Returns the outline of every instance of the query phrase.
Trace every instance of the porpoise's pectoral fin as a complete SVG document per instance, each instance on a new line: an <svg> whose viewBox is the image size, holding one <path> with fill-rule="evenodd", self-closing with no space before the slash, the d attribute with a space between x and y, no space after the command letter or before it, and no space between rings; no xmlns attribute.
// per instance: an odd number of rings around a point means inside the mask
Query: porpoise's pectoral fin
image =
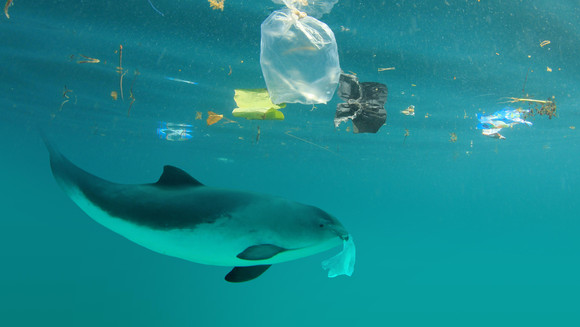
<svg viewBox="0 0 580 327"><path fill-rule="evenodd" d="M165 187L184 187L201 186L205 186L187 173L182 169L169 165L165 165L163 172L159 179L155 184L156 186Z"/></svg>
<svg viewBox="0 0 580 327"><path fill-rule="evenodd" d="M247 248L242 252L237 255L238 258L246 260L264 260L272 257L281 252L286 251L284 248L270 244L261 244L259 245L251 246ZM268 269L272 265L257 265L253 266L234 267L226 276L225 280L229 282L245 282L257 278Z"/></svg>
<svg viewBox="0 0 580 327"><path fill-rule="evenodd" d="M271 258L277 254L286 251L287 249L274 245L270 244L261 244L259 245L251 246L247 248L242 252L237 255L237 258L248 260L263 260Z"/></svg>
<svg viewBox="0 0 580 327"><path fill-rule="evenodd" d="M268 269L272 265L258 265L254 266L240 267L235 267L225 276L225 280L229 282L236 283L249 281L254 279L258 277Z"/></svg>

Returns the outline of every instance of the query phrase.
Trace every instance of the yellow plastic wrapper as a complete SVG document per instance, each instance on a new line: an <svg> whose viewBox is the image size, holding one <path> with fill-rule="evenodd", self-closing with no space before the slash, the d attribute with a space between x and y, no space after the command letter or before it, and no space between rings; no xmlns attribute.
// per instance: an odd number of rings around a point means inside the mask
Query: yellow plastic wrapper
<svg viewBox="0 0 580 327"><path fill-rule="evenodd" d="M252 120L283 120L285 115L277 109L283 108L287 105L283 104L276 105L272 102L268 93L267 89L242 89L240 90L236 89L234 99L238 107L233 110L232 114L236 117L240 117Z"/></svg>

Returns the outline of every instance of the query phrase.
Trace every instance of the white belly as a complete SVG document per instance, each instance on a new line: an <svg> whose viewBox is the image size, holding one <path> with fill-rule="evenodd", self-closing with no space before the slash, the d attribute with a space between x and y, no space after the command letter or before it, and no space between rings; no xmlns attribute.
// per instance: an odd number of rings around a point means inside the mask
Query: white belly
<svg viewBox="0 0 580 327"><path fill-rule="evenodd" d="M201 224L192 229L180 229L162 230L154 229L128 222L119 218L111 216L88 200L78 189L74 188L67 191L72 200L88 215L97 222L124 237L142 246L159 253L202 264L221 266L248 266L279 263L301 258L330 249L341 244L340 239L336 238L314 246L298 249L294 249L280 253L269 259L263 260L245 260L235 257L250 246L260 245L254 234L237 232L234 238L230 226L225 226L226 223L232 225L227 220L215 222L211 224Z"/></svg>

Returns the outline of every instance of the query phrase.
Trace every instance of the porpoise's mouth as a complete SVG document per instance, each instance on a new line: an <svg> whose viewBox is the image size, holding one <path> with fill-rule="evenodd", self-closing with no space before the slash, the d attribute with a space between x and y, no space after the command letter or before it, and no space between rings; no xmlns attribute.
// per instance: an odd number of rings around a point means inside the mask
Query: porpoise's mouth
<svg viewBox="0 0 580 327"><path fill-rule="evenodd" d="M346 241L350 240L349 239L349 234L345 234L343 235L338 236L343 240Z"/></svg>

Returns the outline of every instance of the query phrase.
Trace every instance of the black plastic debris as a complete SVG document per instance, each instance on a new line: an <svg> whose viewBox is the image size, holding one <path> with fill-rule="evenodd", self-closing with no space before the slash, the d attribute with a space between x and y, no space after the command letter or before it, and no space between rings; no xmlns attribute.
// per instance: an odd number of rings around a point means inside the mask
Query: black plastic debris
<svg viewBox="0 0 580 327"><path fill-rule="evenodd" d="M354 133L376 133L386 121L386 111L384 107L387 99L388 90L385 84L373 82L365 82L359 83L357 76L346 74L341 74L339 82L338 93L339 97L347 102L338 104L334 121L336 127L350 119L352 120Z"/></svg>

